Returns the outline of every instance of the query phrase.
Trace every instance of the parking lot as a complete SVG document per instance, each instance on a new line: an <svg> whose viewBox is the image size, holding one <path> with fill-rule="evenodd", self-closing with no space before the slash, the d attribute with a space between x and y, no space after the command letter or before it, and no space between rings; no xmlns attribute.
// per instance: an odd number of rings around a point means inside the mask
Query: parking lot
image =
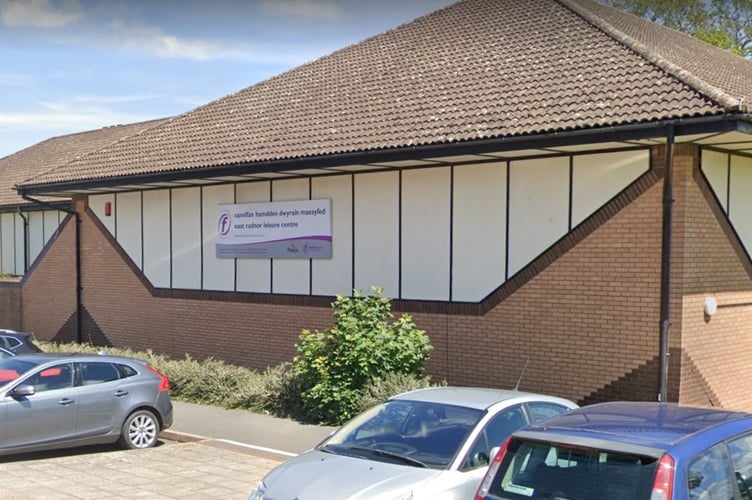
<svg viewBox="0 0 752 500"><path fill-rule="evenodd" d="M216 440L202 440L190 442L162 442L160 446L144 450L120 451L98 448L82 453L62 453L53 455L25 457L2 463L3 481L0 499L151 499L246 499L253 488L266 472L279 463L282 458L264 454L241 446Z"/></svg>

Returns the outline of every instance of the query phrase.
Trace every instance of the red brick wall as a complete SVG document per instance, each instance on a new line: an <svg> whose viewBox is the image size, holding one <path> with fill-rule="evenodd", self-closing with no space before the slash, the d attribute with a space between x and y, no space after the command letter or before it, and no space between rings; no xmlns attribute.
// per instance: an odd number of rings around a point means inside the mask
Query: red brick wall
<svg viewBox="0 0 752 500"><path fill-rule="evenodd" d="M68 217L63 223L58 235L51 246L46 247L44 255L36 261L24 278L22 291L23 317L21 329L34 334L37 339L46 340L63 337L69 339L75 339L76 283L75 250L75 217Z"/></svg>
<svg viewBox="0 0 752 500"><path fill-rule="evenodd" d="M22 289L19 280L4 280L0 282L0 328L4 328L17 330L21 329L22 310L21 291Z"/></svg>
<svg viewBox="0 0 752 500"><path fill-rule="evenodd" d="M682 314L681 323L682 369L681 402L703 405L715 405L752 411L752 401L746 381L751 378L749 349L752 344L752 280L749 273L749 265L739 243L734 241L729 225L722 211L709 194L709 187L700 176L697 164L685 164L676 170L676 185L683 216L678 221L677 232L683 236L683 279L681 283ZM703 314L703 303L706 296L715 297L719 306L717 313L710 319Z"/></svg>

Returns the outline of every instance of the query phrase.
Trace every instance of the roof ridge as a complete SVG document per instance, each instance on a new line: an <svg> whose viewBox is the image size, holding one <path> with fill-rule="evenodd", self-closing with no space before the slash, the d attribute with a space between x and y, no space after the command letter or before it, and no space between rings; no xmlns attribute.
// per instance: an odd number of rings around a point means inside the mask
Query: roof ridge
<svg viewBox="0 0 752 500"><path fill-rule="evenodd" d="M645 59L650 63L716 102L728 111L748 112L748 107L742 98L735 97L712 85L676 64L660 54L650 50L648 46L622 31L592 11L578 4L576 0L555 0L603 32ZM660 25L666 29L670 28Z"/></svg>

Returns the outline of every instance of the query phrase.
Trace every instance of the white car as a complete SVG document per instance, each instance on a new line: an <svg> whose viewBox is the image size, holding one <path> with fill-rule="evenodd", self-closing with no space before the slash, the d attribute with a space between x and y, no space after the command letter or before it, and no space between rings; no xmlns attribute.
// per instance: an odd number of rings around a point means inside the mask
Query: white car
<svg viewBox="0 0 752 500"><path fill-rule="evenodd" d="M577 407L575 403L561 398L512 390L457 387L434 387L401 394L366 411L345 424L313 449L287 461L270 471L251 494L250 499L298 500L341 499L465 499L473 497L486 471L493 452L514 431L532 422L538 422Z"/></svg>

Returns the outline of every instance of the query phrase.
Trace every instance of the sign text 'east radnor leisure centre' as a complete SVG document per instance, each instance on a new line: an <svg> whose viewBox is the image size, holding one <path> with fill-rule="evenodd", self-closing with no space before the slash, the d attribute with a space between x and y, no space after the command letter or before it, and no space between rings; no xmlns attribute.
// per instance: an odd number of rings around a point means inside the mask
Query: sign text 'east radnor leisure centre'
<svg viewBox="0 0 752 500"><path fill-rule="evenodd" d="M219 258L313 258L324 259L332 257L331 203L330 199L217 205L217 232L216 255Z"/></svg>

